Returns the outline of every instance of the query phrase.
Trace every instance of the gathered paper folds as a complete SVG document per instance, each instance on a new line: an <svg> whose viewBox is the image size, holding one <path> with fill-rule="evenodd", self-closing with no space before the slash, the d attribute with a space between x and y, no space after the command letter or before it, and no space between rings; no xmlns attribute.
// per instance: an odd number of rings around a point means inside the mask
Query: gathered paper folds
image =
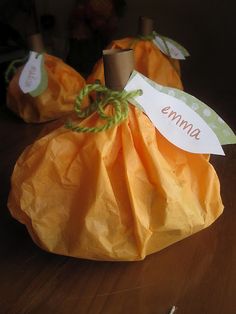
<svg viewBox="0 0 236 314"><path fill-rule="evenodd" d="M161 52L159 48L154 44L152 40L145 40L128 37L120 40L116 40L111 43L106 49L123 49L132 48L134 53L134 66L135 70L136 70L152 80L162 85L176 88L181 89L183 88L182 83L180 77L180 66L179 61L169 58ZM92 83L98 79L104 84L104 70L103 61L101 58L95 65L92 72L87 79L87 83Z"/></svg>
<svg viewBox="0 0 236 314"><path fill-rule="evenodd" d="M178 148L166 140L157 130L146 115L137 108L130 105L128 117L124 122L104 132L92 133L76 133L63 127L40 139L26 149L16 163L12 178L12 186L8 203L12 215L26 226L34 241L42 248L50 252L82 258L99 260L128 261L141 260L147 255L158 251L208 226L222 213L223 207L220 195L220 185L216 174L206 155L188 153ZM95 113L83 121L83 125L92 126L101 124L101 118ZM106 112L112 109L108 105Z"/></svg>
<svg viewBox="0 0 236 314"><path fill-rule="evenodd" d="M75 97L85 85L85 81L81 75L61 60L51 55L45 54L45 68L48 78L48 85L46 90L40 95L36 97L33 97L29 94L24 94L19 86L19 79L22 69L18 69L16 73L10 82L7 93L7 107L22 118L25 122L34 123L38 123L53 120L58 118L73 111L74 107Z"/></svg>
<svg viewBox="0 0 236 314"><path fill-rule="evenodd" d="M148 255L158 251L205 228L214 222L223 210L220 194L220 185L215 170L209 162L209 155L190 153L177 147L164 138L145 113L137 107L131 104L123 85L123 75L127 76L126 83L132 70L131 49L119 52L131 66L127 73L128 65L122 67L125 63L118 51L106 52L105 67L109 73L106 77L106 85L110 88L115 87L116 92L96 86L97 96L92 95L93 102L88 116L81 115L86 108L81 110L82 99L88 97L91 85L84 88L76 99L75 111L83 118L77 127L78 120L72 120L65 126L58 128L26 148L16 163L11 180L11 189L8 201L9 210L14 217L26 226L34 242L44 250L58 254L94 260L121 261L131 261L142 260ZM46 55L46 67L53 70L49 76L49 88L55 92L52 96L47 93L32 100L26 95L22 95L17 85L17 77L11 82L9 94L18 104L17 108L26 121L30 117L42 121L49 117L55 108L71 101L73 107L74 96L83 83L76 73L68 69L65 65L55 64L54 58ZM161 84L178 88L183 88L177 72L166 57L149 41L137 41L134 53L135 69ZM103 62L99 61L89 79L93 82L98 78L104 83ZM115 43L116 48L128 44L126 39ZM131 90L127 93L131 98L140 92ZM45 107L45 112L36 110L38 105ZM23 107L23 98L28 100ZM160 58L156 58L156 54L160 54ZM144 57L148 61L144 64ZM66 91L70 97L66 97Z"/></svg>

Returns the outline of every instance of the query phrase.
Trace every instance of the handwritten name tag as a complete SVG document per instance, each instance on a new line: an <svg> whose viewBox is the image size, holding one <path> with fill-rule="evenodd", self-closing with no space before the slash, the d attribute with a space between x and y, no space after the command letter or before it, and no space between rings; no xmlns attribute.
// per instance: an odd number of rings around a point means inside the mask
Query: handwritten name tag
<svg viewBox="0 0 236 314"><path fill-rule="evenodd" d="M142 108L152 122L162 135L173 144L184 150L193 153L208 153L220 155L224 155L224 152L221 146L221 144L217 136L203 118L190 107L185 104L184 100L179 99L169 94L161 92L147 82L153 82L146 78L144 79L142 75L136 72L131 77L125 88L126 92L137 89L141 89L144 93L142 95L135 98L135 99ZM169 88L169 92L173 90L173 95L175 90ZM157 85L161 88L163 87L158 84L154 84ZM182 92L182 96L184 94L189 95L186 93Z"/></svg>
<svg viewBox="0 0 236 314"><path fill-rule="evenodd" d="M47 87L47 75L46 71L44 67L44 58L43 54L39 54L31 50L29 58L22 71L19 80L19 85L24 94L28 93L35 97L41 94Z"/></svg>
<svg viewBox="0 0 236 314"><path fill-rule="evenodd" d="M161 110L161 114L165 115L165 118L167 118L174 123L184 131L187 132L185 133L191 137L193 137L197 140L200 140L200 135L201 131L199 128L195 128L194 125L187 120L184 120L184 119L181 114L178 114L178 112L174 111L171 106L166 106Z"/></svg>

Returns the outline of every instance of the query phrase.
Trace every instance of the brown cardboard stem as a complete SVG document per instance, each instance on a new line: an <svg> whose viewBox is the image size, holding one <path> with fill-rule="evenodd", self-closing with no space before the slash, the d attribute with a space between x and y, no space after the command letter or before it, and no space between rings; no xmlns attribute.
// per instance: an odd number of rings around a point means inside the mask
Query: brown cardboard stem
<svg viewBox="0 0 236 314"><path fill-rule="evenodd" d="M42 36L40 33L36 33L38 34L35 34L28 36L28 43L29 49L34 51L37 52L41 53L45 50L44 47Z"/></svg>
<svg viewBox="0 0 236 314"><path fill-rule="evenodd" d="M103 51L104 71L105 79L105 83L108 88L119 91L119 90L123 90L134 68L134 58L132 49L110 49Z"/></svg>
<svg viewBox="0 0 236 314"><path fill-rule="evenodd" d="M29 4L30 6L29 18L28 23L28 28L26 34L29 49L34 51L40 53L44 51L44 47L42 35L41 36L40 29L37 14L36 1L34 0L30 0Z"/></svg>
<svg viewBox="0 0 236 314"><path fill-rule="evenodd" d="M139 35L143 36L147 36L151 34L153 32L154 28L154 21L152 19L142 16L140 16L139 19L139 27L138 32L139 30Z"/></svg>

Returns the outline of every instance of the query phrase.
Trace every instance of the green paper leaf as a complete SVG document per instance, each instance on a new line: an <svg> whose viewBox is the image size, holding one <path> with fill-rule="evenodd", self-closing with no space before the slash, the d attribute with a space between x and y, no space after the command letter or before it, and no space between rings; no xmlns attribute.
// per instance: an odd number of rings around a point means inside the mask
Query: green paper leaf
<svg viewBox="0 0 236 314"><path fill-rule="evenodd" d="M38 84L37 88L30 92L29 93L32 97L36 97L40 95L47 89L48 85L48 77L47 72L44 65L44 56L43 54L42 59L40 65L41 79L39 85Z"/></svg>
<svg viewBox="0 0 236 314"><path fill-rule="evenodd" d="M170 38L163 36L154 31L153 34L154 38L153 39L154 44L165 54L171 58L180 60L184 60L186 57L190 56L189 52L181 45L175 41Z"/></svg>
<svg viewBox="0 0 236 314"><path fill-rule="evenodd" d="M178 99L183 101L186 105L196 112L208 125L216 135L221 145L232 144L236 144L236 136L232 130L220 116L212 109L207 105L195 97L181 90L160 85L149 79L137 71L133 71L132 75L131 73L130 81L137 73L143 77L143 79L156 89L161 92L172 96ZM136 102L132 104L136 105Z"/></svg>
<svg viewBox="0 0 236 314"><path fill-rule="evenodd" d="M177 42L172 39L168 38L169 37L162 36L164 40L168 41L178 48L183 54L185 57L189 57L190 55L186 48L185 48Z"/></svg>

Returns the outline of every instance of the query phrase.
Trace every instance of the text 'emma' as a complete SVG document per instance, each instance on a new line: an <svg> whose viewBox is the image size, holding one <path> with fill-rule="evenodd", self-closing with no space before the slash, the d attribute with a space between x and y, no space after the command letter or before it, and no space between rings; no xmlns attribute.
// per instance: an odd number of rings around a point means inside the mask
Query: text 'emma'
<svg viewBox="0 0 236 314"><path fill-rule="evenodd" d="M170 106L166 106L161 110L162 114L163 114L173 122L180 128L184 131L191 137L197 139L195 140L200 140L200 135L201 131L199 128L195 128L192 123L189 123L188 120L184 120L184 119L181 114L178 114L175 110L174 112Z"/></svg>

